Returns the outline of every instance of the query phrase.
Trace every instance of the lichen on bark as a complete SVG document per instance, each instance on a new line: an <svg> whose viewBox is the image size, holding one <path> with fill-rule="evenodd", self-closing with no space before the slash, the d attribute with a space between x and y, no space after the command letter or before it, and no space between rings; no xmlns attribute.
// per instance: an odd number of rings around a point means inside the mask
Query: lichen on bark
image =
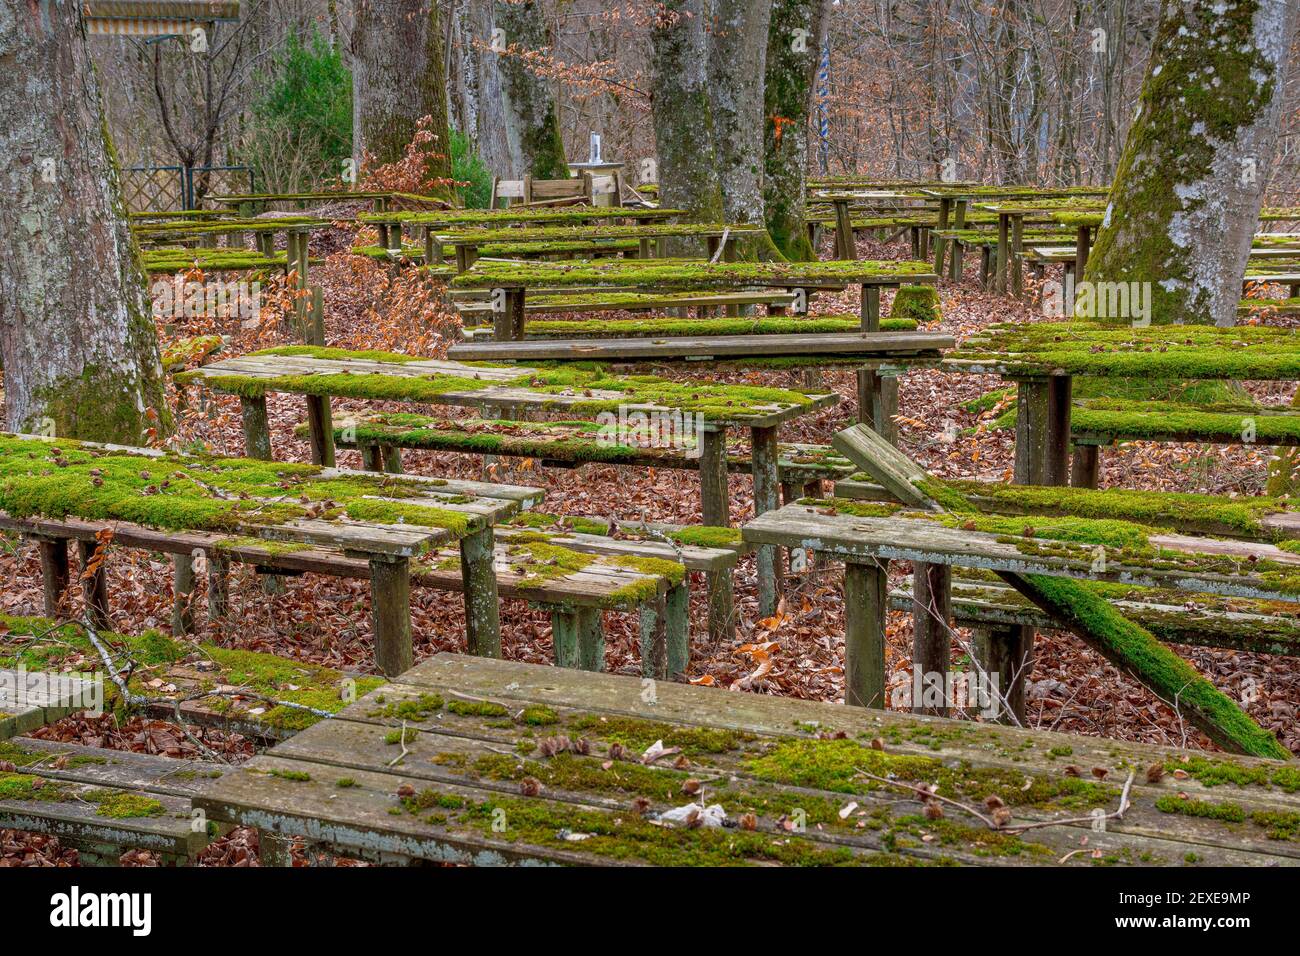
<svg viewBox="0 0 1300 956"><path fill-rule="evenodd" d="M1151 282L1151 322L1234 324L1244 270L1260 209L1263 185L1274 150L1289 43L1294 32L1297 5L1291 0L1192 0L1165 3L1138 109L1117 172L1096 245L1087 263L1086 280Z"/></svg>

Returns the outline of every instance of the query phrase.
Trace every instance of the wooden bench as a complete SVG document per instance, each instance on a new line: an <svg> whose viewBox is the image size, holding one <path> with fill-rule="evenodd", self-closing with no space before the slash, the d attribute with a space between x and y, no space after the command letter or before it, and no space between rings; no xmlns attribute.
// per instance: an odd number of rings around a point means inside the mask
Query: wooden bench
<svg viewBox="0 0 1300 956"><path fill-rule="evenodd" d="M578 312L641 311L660 309L686 310L694 307L699 313L718 309L730 310L753 305L765 305L770 316L781 314L795 305L798 297L794 293L778 290L751 292L682 292L676 293L605 290L573 293L560 292L533 294L524 305L528 315ZM493 318L496 312L487 292L452 291L452 302L464 319ZM526 333L531 334L531 322L526 328Z"/></svg>
<svg viewBox="0 0 1300 956"><path fill-rule="evenodd" d="M1240 599L1222 600L1205 595L1190 603L1183 593L1119 588L1103 592L1115 607L1167 643L1290 656L1300 655L1300 619L1290 605ZM1040 631L1061 631L1059 623L995 576L985 580L968 572L954 575L951 593L952 618L957 625L975 629L976 644L1007 639L1005 635L992 635L981 632L1025 626ZM912 613L916 596L911 576L889 592L891 609Z"/></svg>
<svg viewBox="0 0 1300 956"><path fill-rule="evenodd" d="M82 865L117 866L121 854L128 850L146 850L158 856L164 865L192 865L213 837L225 831L193 805L196 796L234 770L228 765L17 737L0 745L0 762L14 765L14 770L0 773L0 827L55 836L61 844L77 849Z"/></svg>
<svg viewBox="0 0 1300 956"><path fill-rule="evenodd" d="M469 209L422 212L395 211L364 213L357 216L357 222L376 228L380 245L389 248L399 247L403 230L409 228L422 235L422 242L427 247L431 240L429 234L467 227L481 227L488 228L506 226L576 225L591 222L615 223L620 222L650 223L675 219L685 214L683 210L659 208L636 208L582 205L575 205L562 208Z"/></svg>
<svg viewBox="0 0 1300 956"><path fill-rule="evenodd" d="M1292 764L935 718L677 684L642 685L637 679L440 654L353 705L338 718L312 727L212 784L196 802L212 819L306 842L309 849L384 863L715 866L722 865L955 865L1159 866L1290 865L1298 856L1288 823L1300 809ZM946 800L939 815L926 807L931 786Z"/></svg>
<svg viewBox="0 0 1300 956"><path fill-rule="evenodd" d="M693 318L663 317L622 319L572 319L532 321L527 326L526 339L562 339L660 337L777 335L785 334L816 335L828 333L856 333L862 327L858 316L769 316L762 317L709 317ZM919 322L916 318L891 316L880 319L880 332L911 332L918 330ZM465 341L491 340L494 328L463 329Z"/></svg>

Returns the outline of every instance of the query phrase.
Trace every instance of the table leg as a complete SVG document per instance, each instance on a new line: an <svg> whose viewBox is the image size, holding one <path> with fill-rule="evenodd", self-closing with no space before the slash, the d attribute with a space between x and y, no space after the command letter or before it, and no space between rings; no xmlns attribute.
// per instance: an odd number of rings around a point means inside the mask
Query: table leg
<svg viewBox="0 0 1300 956"><path fill-rule="evenodd" d="M1064 485L1068 479L1068 453L1069 445L1071 378L1067 376L1048 377L1017 380L1017 413L1014 479L1017 484Z"/></svg>
<svg viewBox="0 0 1300 956"><path fill-rule="evenodd" d="M722 429L706 427L699 432L701 447L700 468L702 523L709 526L730 527L728 478L725 442L725 433Z"/></svg>
<svg viewBox="0 0 1300 956"><path fill-rule="evenodd" d="M856 260L856 246L853 235L848 200L836 200L834 204L836 221L836 258L842 260Z"/></svg>
<svg viewBox="0 0 1300 956"><path fill-rule="evenodd" d="M933 238L934 258L934 270L936 275L943 276L946 240L941 236L936 234ZM940 198L937 222L937 231L947 230L950 212L952 205L952 200L948 198Z"/></svg>
<svg viewBox="0 0 1300 956"><path fill-rule="evenodd" d="M311 460L313 464L329 467L333 467L335 463L335 450L329 397L323 396L307 395L306 400Z"/></svg>
<svg viewBox="0 0 1300 956"><path fill-rule="evenodd" d="M885 651L885 614L887 595L887 562L873 562L867 563L849 562L845 563L844 594L845 618L845 704L852 706L886 708L884 667Z"/></svg>
<svg viewBox="0 0 1300 956"><path fill-rule="evenodd" d="M1090 228L1085 225L1077 228L1076 239L1075 266L1076 282L1084 277L1088 257L1090 252Z"/></svg>
<svg viewBox="0 0 1300 956"><path fill-rule="evenodd" d="M960 242L952 241L949 276L953 281L960 280L962 273L962 266L963 248ZM964 229L967 206L967 200L962 199L957 201L955 205L955 216L953 228L959 230Z"/></svg>
<svg viewBox="0 0 1300 956"><path fill-rule="evenodd" d="M1009 221L1006 215L1000 214L998 222L998 239L996 251L994 289L999 292L1005 293L1008 287L1007 282L1009 235Z"/></svg>
<svg viewBox="0 0 1300 956"><path fill-rule="evenodd" d="M501 658L501 644L497 582L493 566L494 540L493 530L489 527L463 538L460 543L460 550L465 609L468 653L477 656Z"/></svg>
<svg viewBox="0 0 1300 956"><path fill-rule="evenodd" d="M373 627L376 665L385 676L392 678L410 669L413 664L413 654L410 612L410 580L409 559L404 557L374 556L369 559Z"/></svg>
<svg viewBox="0 0 1300 956"><path fill-rule="evenodd" d="M494 341L516 341L524 339L525 309L525 290L521 288L508 288L504 290L505 299L503 311L494 313Z"/></svg>
<svg viewBox="0 0 1300 956"><path fill-rule="evenodd" d="M708 633L710 641L714 643L734 640L736 635L736 623L734 589L734 582L731 569L706 572L706 582L708 605Z"/></svg>
<svg viewBox="0 0 1300 956"><path fill-rule="evenodd" d="M241 420L244 439L246 457L261 460L273 460L265 395L252 397L241 397Z"/></svg>
<svg viewBox="0 0 1300 956"><path fill-rule="evenodd" d="M858 406L859 421L865 423L893 445L897 443L897 424L894 418L898 408L898 381L896 376L880 374L873 369L858 369L857 374Z"/></svg>
<svg viewBox="0 0 1300 956"><path fill-rule="evenodd" d="M880 332L880 287L874 284L862 283L861 290L860 325L862 332Z"/></svg>
<svg viewBox="0 0 1300 956"><path fill-rule="evenodd" d="M1013 295L1020 297L1023 293L1023 215L1012 215L1011 220L1011 287Z"/></svg>
<svg viewBox="0 0 1300 956"><path fill-rule="evenodd" d="M755 516L780 507L779 494L777 436L777 427L751 428L751 448ZM779 548L773 545L760 545L757 550L757 570L759 594L759 614L765 618L775 616L783 588Z"/></svg>

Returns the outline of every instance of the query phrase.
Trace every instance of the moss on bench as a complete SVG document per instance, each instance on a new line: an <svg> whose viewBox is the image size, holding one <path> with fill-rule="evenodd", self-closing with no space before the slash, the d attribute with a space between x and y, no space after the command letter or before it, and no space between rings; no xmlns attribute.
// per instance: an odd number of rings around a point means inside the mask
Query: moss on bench
<svg viewBox="0 0 1300 956"><path fill-rule="evenodd" d="M0 508L14 518L44 517L59 520L72 516L89 520L118 520L173 531L232 531L250 526L281 524L301 518L346 515L365 521L364 514L378 514L386 503L369 500L372 496L387 498L415 497L428 494L429 484L386 476L323 477L318 466L243 459L166 454L156 457L94 447L71 440L42 440L0 435ZM440 507L391 503L390 514L424 525L464 533L469 518L464 513Z"/></svg>
<svg viewBox="0 0 1300 956"><path fill-rule="evenodd" d="M593 415L631 404L659 405L713 420L733 420L774 405L785 409L811 404L815 392L757 386L674 381L649 375L617 376L609 374L605 366L595 363L562 363L535 369L503 382L434 372L418 377L339 373L297 374L269 377L189 372L174 376L178 385L197 381L213 389L246 397L260 397L269 392L281 391L301 394L411 401L434 401L447 392L473 392L502 387L524 389L543 394L592 397L564 404L568 412ZM408 363L424 359L395 353L361 352L314 346L284 346L253 353L248 357L305 356L328 360L362 359ZM513 366L466 362L466 368L509 368ZM597 391L617 393L611 397L594 397Z"/></svg>
<svg viewBox="0 0 1300 956"><path fill-rule="evenodd" d="M724 335L811 334L857 332L861 330L861 320L856 317L822 316L805 318L781 316L748 318L727 317L686 319L673 318L590 320L529 320L525 329L527 337L549 337L562 338L682 337ZM919 322L916 317L889 318L881 319L880 331L915 331Z"/></svg>
<svg viewBox="0 0 1300 956"><path fill-rule="evenodd" d="M787 286L849 284L860 281L931 274L931 265L925 262L852 260L797 263L773 262L736 262L708 263L696 260L655 259L608 262L537 263L481 262L452 281L453 288L488 288L517 285L554 287L608 284L621 287L649 287L659 289L730 289L742 285Z"/></svg>

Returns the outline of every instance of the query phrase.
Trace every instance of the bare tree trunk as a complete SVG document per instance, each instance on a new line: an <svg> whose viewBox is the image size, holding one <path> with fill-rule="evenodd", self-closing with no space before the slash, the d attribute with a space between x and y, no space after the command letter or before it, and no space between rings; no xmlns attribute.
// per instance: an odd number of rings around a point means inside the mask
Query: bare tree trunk
<svg viewBox="0 0 1300 956"><path fill-rule="evenodd" d="M1166 0L1135 119L1118 169L1098 241L1087 263L1086 280L1151 283L1151 322L1233 325L1243 276L1262 201L1264 181L1274 150L1289 46L1296 24L1298 0L1243 0L1174 2Z"/></svg>
<svg viewBox="0 0 1300 956"><path fill-rule="evenodd" d="M450 82L449 94L451 121L454 127L465 135L484 164L498 176L508 177L513 174L497 55L490 50L494 26L494 0L454 0L451 17Z"/></svg>
<svg viewBox="0 0 1300 956"><path fill-rule="evenodd" d="M528 174L541 180L569 177L555 96L548 82L529 69L522 55L549 47L548 34L539 6L534 0L495 3L495 24L504 31L505 52L497 55L506 119L506 130L511 156L511 175L518 177Z"/></svg>
<svg viewBox="0 0 1300 956"><path fill-rule="evenodd" d="M707 59L715 138L715 147L723 196L724 214L733 222L762 223L764 219L762 176L764 101L763 83L772 0L713 0L711 23L711 50Z"/></svg>
<svg viewBox="0 0 1300 956"><path fill-rule="evenodd" d="M661 202L665 207L686 210L688 220L718 222L722 217L722 199L714 146L714 132L706 71L707 53L703 0L667 0L652 33L651 96Z"/></svg>
<svg viewBox="0 0 1300 956"><path fill-rule="evenodd" d="M373 166L399 161L417 132L417 123L425 116L432 117L432 131L438 139L429 147L428 177L448 178L451 174L442 34L435 4L432 0L357 0L351 40L354 100L353 156L359 167L368 153Z"/></svg>
<svg viewBox="0 0 1300 956"><path fill-rule="evenodd" d="M764 204L767 229L778 249L790 259L813 260L814 256L804 219L808 133L807 129L813 86L825 31L828 0L775 0L769 25L764 96L765 102Z"/></svg>
<svg viewBox="0 0 1300 956"><path fill-rule="evenodd" d="M3 359L7 427L12 430L139 444L151 428L162 430L168 425L157 339L145 290L145 281L127 223L116 162L102 116L100 96L76 0L45 0L39 3L0 3L0 64L0 186L0 353Z"/></svg>

